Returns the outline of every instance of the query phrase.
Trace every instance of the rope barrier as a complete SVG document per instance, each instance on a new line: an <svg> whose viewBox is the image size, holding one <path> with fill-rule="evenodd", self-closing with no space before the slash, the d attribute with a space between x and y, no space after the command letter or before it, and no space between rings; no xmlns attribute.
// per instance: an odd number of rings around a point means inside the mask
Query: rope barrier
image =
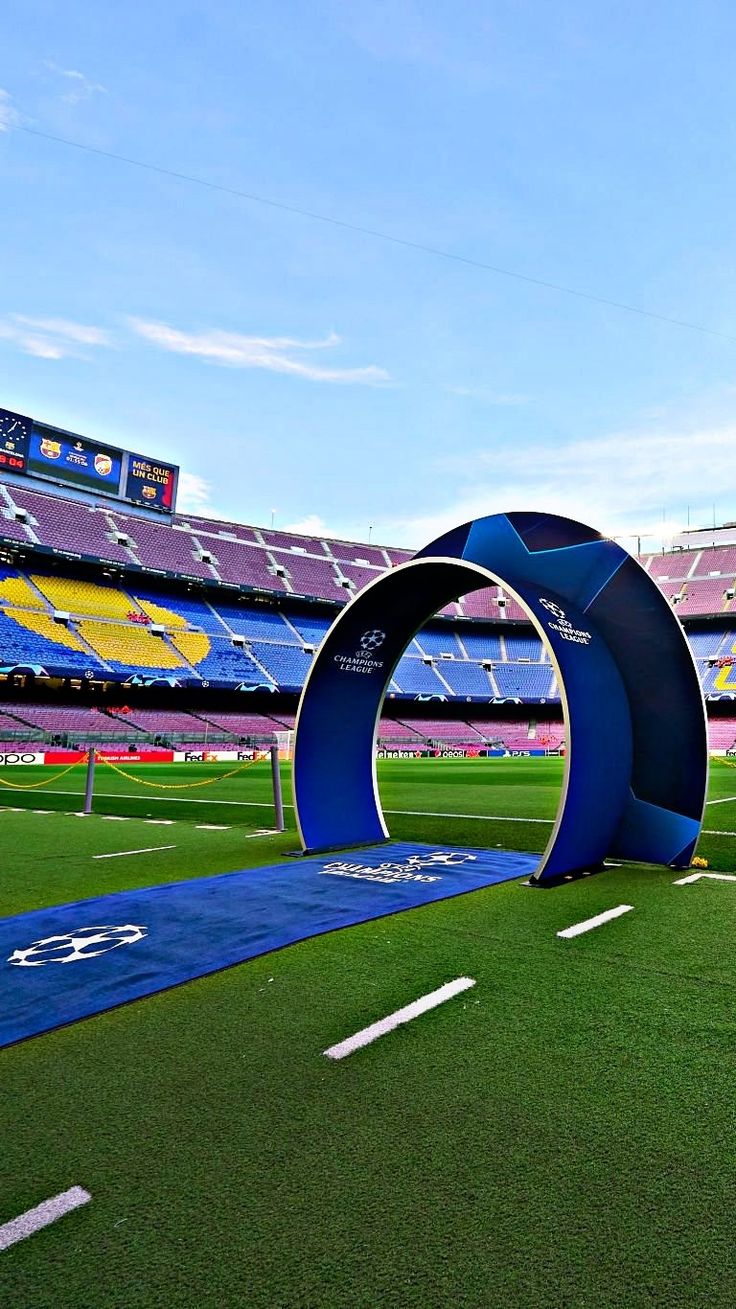
<svg viewBox="0 0 736 1309"><path fill-rule="evenodd" d="M215 778L209 778L192 783L166 784L159 782L152 782L136 777L113 763L103 755L97 753L96 758L98 762L103 762L114 771L129 780L141 785L157 790L172 790L193 789L214 784L236 775L250 768L255 764L263 762L267 756L265 753Z"/></svg>
<svg viewBox="0 0 736 1309"><path fill-rule="evenodd" d="M65 768L62 772L54 774L52 777L45 778L40 781L25 785L13 782L7 782L0 776L0 784L14 790L30 790L45 786L60 779L73 769L79 766L79 762L84 762L84 760L73 763Z"/></svg>

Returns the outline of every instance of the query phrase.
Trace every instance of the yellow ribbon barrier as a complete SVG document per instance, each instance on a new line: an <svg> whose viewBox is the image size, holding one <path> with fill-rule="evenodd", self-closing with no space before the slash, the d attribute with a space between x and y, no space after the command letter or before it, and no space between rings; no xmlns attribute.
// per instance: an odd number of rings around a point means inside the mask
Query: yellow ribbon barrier
<svg viewBox="0 0 736 1309"><path fill-rule="evenodd" d="M74 768L79 767L79 763L86 762L86 756L85 760L79 761L72 764L67 767L60 773L56 773L51 777L44 778L40 781L29 784L22 784L6 781L0 776L0 784L14 790L30 790L45 786L60 779Z"/></svg>
<svg viewBox="0 0 736 1309"><path fill-rule="evenodd" d="M96 760L105 764L128 780L156 790L170 790L193 789L214 784L243 772L257 763L261 763L268 757L266 753L262 753L259 757L249 761L215 778L208 778L192 783L166 784L159 782L150 782L132 775L100 754L96 754Z"/></svg>

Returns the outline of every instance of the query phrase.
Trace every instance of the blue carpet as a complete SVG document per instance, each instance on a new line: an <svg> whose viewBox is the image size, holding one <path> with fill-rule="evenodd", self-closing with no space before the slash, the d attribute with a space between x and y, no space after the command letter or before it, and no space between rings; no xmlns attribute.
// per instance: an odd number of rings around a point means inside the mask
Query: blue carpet
<svg viewBox="0 0 736 1309"><path fill-rule="evenodd" d="M308 858L216 876L107 895L0 920L0 1047L317 935L533 873L539 856L512 852L394 843L333 855Z"/></svg>

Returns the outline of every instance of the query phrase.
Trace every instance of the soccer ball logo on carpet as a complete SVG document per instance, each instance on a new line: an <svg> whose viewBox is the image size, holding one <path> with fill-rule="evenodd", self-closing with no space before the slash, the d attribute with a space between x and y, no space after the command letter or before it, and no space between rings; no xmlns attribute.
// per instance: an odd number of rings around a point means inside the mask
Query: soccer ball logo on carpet
<svg viewBox="0 0 736 1309"><path fill-rule="evenodd" d="M384 642L386 638L386 633L379 629L372 629L364 633L360 639L360 645L363 650L368 651L373 651L378 649Z"/></svg>
<svg viewBox="0 0 736 1309"><path fill-rule="evenodd" d="M23 966L39 966L51 963L68 963L99 956L123 945L132 944L147 936L147 927L130 925L118 926L96 926L77 929L71 932L49 937L35 942L23 949L16 949L8 959L8 963Z"/></svg>
<svg viewBox="0 0 736 1309"><path fill-rule="evenodd" d="M475 861L477 856L468 852L458 851L436 851L423 855L413 855L408 857L407 864L416 867L433 867L439 865L454 867L459 866L469 861Z"/></svg>

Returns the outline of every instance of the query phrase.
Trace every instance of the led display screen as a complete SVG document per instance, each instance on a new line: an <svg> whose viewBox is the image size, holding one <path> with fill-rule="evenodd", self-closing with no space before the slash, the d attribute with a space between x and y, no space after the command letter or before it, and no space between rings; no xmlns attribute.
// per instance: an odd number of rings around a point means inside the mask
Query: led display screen
<svg viewBox="0 0 736 1309"><path fill-rule="evenodd" d="M0 408L0 469L19 473L26 472L29 438L33 421L30 418Z"/></svg>
<svg viewBox="0 0 736 1309"><path fill-rule="evenodd" d="M118 496L120 491L123 455L121 451L55 429L34 424L30 436L26 471L37 476L58 480L83 489Z"/></svg>
<svg viewBox="0 0 736 1309"><path fill-rule="evenodd" d="M134 454L129 454L126 484L124 494L126 499L136 504L170 513L173 511L178 468Z"/></svg>
<svg viewBox="0 0 736 1309"><path fill-rule="evenodd" d="M30 417L0 407L0 472L42 479L127 501L133 504L167 514L174 513L179 470L177 466L125 451L34 420Z"/></svg>

